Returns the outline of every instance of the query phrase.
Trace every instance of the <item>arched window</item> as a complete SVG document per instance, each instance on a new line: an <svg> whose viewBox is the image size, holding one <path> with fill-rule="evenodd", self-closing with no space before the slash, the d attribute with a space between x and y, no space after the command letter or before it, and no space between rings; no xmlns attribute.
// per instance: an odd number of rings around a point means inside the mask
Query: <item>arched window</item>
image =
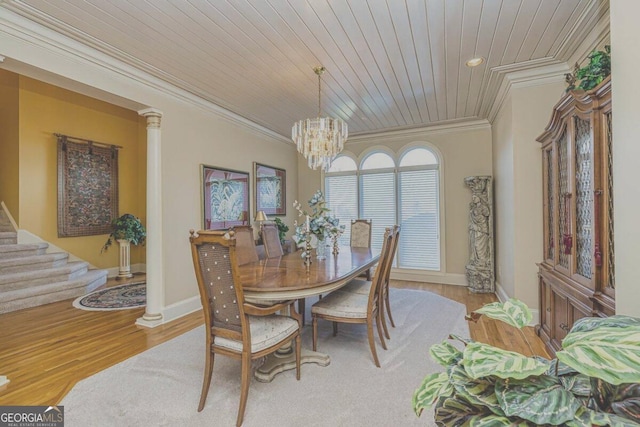
<svg viewBox="0 0 640 427"><path fill-rule="evenodd" d="M437 154L421 145L406 150L401 156L397 166L393 157L385 151L375 150L365 156L358 167L354 159L346 155L341 155L335 159L330 170L325 175L325 189L327 205L346 227L346 231L341 240L341 244L349 244L350 219L364 218L372 220L372 248L380 251L385 228L397 224L401 225L401 231L396 262L396 267L408 269L440 270L440 167Z"/></svg>
<svg viewBox="0 0 640 427"><path fill-rule="evenodd" d="M402 157L400 161L400 167L410 166L427 165L437 165L438 163L437 159L433 152L425 148L414 148L407 151Z"/></svg>
<svg viewBox="0 0 640 427"><path fill-rule="evenodd" d="M335 172L356 171L357 167L355 160L348 156L343 155L335 158L331 164L329 172Z"/></svg>
<svg viewBox="0 0 640 427"><path fill-rule="evenodd" d="M395 165L394 161L388 154L381 152L374 152L366 157L363 161L361 166L361 170L381 169L386 168L393 168Z"/></svg>

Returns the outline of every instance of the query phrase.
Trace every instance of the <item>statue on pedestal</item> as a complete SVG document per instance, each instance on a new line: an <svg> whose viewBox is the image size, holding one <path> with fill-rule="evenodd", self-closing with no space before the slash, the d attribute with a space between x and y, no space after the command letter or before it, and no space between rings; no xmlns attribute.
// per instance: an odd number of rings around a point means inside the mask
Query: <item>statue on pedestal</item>
<svg viewBox="0 0 640 427"><path fill-rule="evenodd" d="M494 238L493 234L492 177L488 176L475 176L465 178L465 183L472 191L470 207L468 231L469 235L469 261L466 267L466 276L471 292L495 292L494 254L493 243Z"/></svg>

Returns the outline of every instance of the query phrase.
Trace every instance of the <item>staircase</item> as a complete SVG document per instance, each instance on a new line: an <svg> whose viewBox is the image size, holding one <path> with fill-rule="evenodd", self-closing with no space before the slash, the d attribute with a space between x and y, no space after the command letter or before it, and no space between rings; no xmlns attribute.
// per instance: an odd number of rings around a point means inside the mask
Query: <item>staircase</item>
<svg viewBox="0 0 640 427"><path fill-rule="evenodd" d="M69 254L64 252L54 253L47 253L48 244L44 242L31 244L17 244L17 233L4 210L0 207L0 314L72 298L86 294L104 285L107 278L107 270L89 269L89 263L82 261L68 262Z"/></svg>

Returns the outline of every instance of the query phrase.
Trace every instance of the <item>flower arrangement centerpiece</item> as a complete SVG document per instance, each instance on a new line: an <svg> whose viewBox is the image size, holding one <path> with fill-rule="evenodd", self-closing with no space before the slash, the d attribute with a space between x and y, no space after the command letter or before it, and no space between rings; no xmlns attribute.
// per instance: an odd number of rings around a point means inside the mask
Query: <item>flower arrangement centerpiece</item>
<svg viewBox="0 0 640 427"><path fill-rule="evenodd" d="M339 225L339 219L330 215L330 209L326 207L326 202L322 192L318 189L308 202L310 211L302 210L302 205L296 200L293 204L294 208L298 211L298 216L305 218L304 224L298 224L298 220L294 222L295 228L295 232L293 239L298 246L305 245L305 250L301 256L307 260L309 248L313 245L311 241L314 236L317 243L317 255L322 260L324 256L323 250L326 249L326 239L344 233L344 226Z"/></svg>

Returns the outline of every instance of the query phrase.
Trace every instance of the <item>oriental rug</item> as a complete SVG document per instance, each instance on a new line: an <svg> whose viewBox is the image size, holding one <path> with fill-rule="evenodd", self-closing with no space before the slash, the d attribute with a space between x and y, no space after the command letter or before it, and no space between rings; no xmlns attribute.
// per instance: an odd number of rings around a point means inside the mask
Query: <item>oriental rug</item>
<svg viewBox="0 0 640 427"><path fill-rule="evenodd" d="M412 410L412 395L427 374L443 370L428 355L428 347L447 338L450 333L469 336L464 306L426 291L399 289L389 289L396 328L390 328L391 340L387 341L388 351L382 349L376 336L381 368L375 367L368 345L365 325L340 324L338 335L333 338L331 322L319 321L318 351L329 354L332 362L326 368L311 364L302 364L300 381L295 380L295 370L279 373L271 383L261 383L252 378L243 426L350 426L433 426L433 412L425 411L419 419ZM66 427L114 426L235 426L240 394L240 361L219 355L215 359L213 376L206 404L202 412L197 412L202 384L205 355L205 332L202 326L144 352L78 383L63 400ZM311 348L311 326L305 325L301 344L306 348Z"/></svg>
<svg viewBox="0 0 640 427"><path fill-rule="evenodd" d="M141 283L132 283L99 290L78 298L73 301L73 306L82 310L95 311L106 311L128 309L142 307L146 305L146 284L143 280Z"/></svg>

